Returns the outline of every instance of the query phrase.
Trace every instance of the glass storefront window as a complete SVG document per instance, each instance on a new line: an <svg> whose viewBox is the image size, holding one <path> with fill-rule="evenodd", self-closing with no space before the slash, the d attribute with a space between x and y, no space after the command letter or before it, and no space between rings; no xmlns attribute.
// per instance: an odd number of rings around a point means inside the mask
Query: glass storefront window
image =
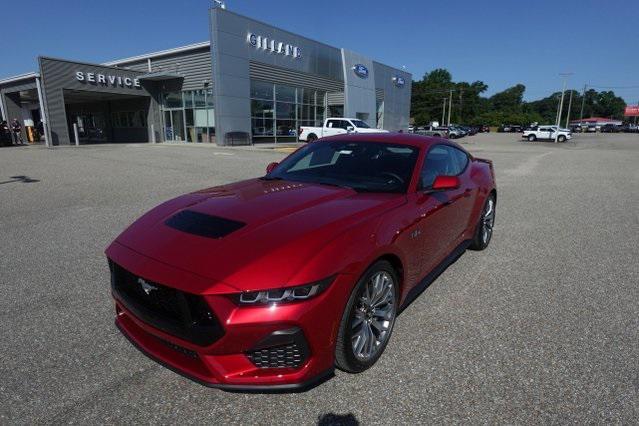
<svg viewBox="0 0 639 426"><path fill-rule="evenodd" d="M252 136L256 138L256 142L293 142L297 140L298 127L322 125L325 115L326 92L305 88L299 88L260 81L251 81L251 98Z"/></svg>
<svg viewBox="0 0 639 426"><path fill-rule="evenodd" d="M194 98L194 106L198 108L203 107L201 108L206 107L205 91L203 90L198 90L193 92Z"/></svg>
<svg viewBox="0 0 639 426"><path fill-rule="evenodd" d="M250 97L254 99L258 99L273 100L273 96L274 84L270 83L258 81L251 81L251 88Z"/></svg>
<svg viewBox="0 0 639 426"><path fill-rule="evenodd" d="M282 102L276 102L276 117L279 119L295 119L296 117L295 104Z"/></svg>
<svg viewBox="0 0 639 426"><path fill-rule="evenodd" d="M276 120L276 132L277 136L297 136L296 120Z"/></svg>
<svg viewBox="0 0 639 426"><path fill-rule="evenodd" d="M280 85L275 85L275 92L276 100L279 101L296 103L296 88L292 87Z"/></svg>
<svg viewBox="0 0 639 426"><path fill-rule="evenodd" d="M184 103L184 107L187 108L192 108L193 106L193 93L191 92L184 92L183 95Z"/></svg>
<svg viewBox="0 0 639 426"><path fill-rule="evenodd" d="M214 142L215 131L214 112L213 103L214 99L212 89L198 89L200 90L164 93L162 99L163 121L165 140L174 141L180 141L185 140L189 142ZM134 117L134 120L141 120L141 118ZM129 119L120 117L121 121Z"/></svg>
<svg viewBox="0 0 639 426"><path fill-rule="evenodd" d="M164 108L183 108L182 92L169 92L164 94L163 103Z"/></svg>
<svg viewBox="0 0 639 426"><path fill-rule="evenodd" d="M206 106L212 108L214 107L214 101L213 90L211 89L207 89L206 92Z"/></svg>
<svg viewBox="0 0 639 426"><path fill-rule="evenodd" d="M252 121L252 131L253 135L257 137L268 136L273 136L274 133L273 120L269 119L253 118Z"/></svg>
<svg viewBox="0 0 639 426"><path fill-rule="evenodd" d="M261 118L273 118L274 112L274 101L256 100L251 100L251 116Z"/></svg>

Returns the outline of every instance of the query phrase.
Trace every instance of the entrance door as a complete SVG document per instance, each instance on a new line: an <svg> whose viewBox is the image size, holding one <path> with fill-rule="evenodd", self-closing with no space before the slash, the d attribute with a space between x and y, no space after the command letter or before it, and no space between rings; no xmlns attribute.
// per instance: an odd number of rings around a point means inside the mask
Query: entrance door
<svg viewBox="0 0 639 426"><path fill-rule="evenodd" d="M164 113L164 123L165 141L185 141L185 131L183 111L182 108L178 110L166 110Z"/></svg>

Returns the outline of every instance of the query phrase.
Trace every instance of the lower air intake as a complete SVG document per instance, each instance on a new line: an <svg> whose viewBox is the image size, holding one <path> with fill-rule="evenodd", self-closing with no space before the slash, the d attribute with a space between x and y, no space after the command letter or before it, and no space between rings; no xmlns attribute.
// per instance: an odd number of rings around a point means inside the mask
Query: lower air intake
<svg viewBox="0 0 639 426"><path fill-rule="evenodd" d="M300 349L295 343L289 345L259 350L247 353L248 357L255 366L261 368L295 368L301 366L305 358Z"/></svg>

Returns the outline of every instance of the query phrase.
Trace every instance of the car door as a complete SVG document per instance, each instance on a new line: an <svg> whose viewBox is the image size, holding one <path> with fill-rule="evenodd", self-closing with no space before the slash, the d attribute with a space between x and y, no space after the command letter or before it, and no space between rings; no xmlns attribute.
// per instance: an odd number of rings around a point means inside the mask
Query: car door
<svg viewBox="0 0 639 426"><path fill-rule="evenodd" d="M538 132L537 134L537 138L540 139L549 139L551 138L552 130L551 128L545 127L540 127Z"/></svg>
<svg viewBox="0 0 639 426"><path fill-rule="evenodd" d="M340 134L344 134L347 133L346 128L346 120L332 119L327 121L326 129L325 127L324 132L324 136L332 136Z"/></svg>
<svg viewBox="0 0 639 426"><path fill-rule="evenodd" d="M432 191L432 184L437 176L446 176L457 175L468 170L460 170L459 160L453 147L446 145L435 145L427 152L420 174L418 189L413 200L416 214L415 224L409 233L416 241L419 252L421 268L420 272L423 277L427 274L451 252L465 230L468 216L464 213L456 209L469 210L472 204L470 194L464 184L458 188L445 191Z"/></svg>

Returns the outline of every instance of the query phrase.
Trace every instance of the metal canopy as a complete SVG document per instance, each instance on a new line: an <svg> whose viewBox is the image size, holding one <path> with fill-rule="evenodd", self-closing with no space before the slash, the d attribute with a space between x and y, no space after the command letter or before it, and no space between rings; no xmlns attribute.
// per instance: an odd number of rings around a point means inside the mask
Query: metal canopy
<svg viewBox="0 0 639 426"><path fill-rule="evenodd" d="M160 71L156 72L148 73L136 77L141 81L159 81L175 79L183 79L184 77L183 75L172 72Z"/></svg>

